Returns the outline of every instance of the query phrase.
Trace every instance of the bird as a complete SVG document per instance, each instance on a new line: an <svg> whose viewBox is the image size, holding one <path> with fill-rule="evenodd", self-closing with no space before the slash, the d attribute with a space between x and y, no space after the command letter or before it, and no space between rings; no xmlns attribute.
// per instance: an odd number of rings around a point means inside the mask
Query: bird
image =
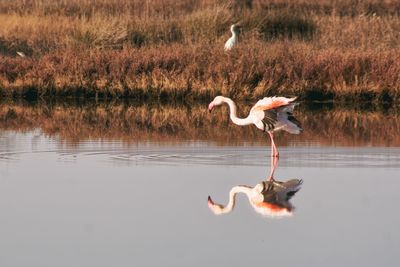
<svg viewBox="0 0 400 267"><path fill-rule="evenodd" d="M17 50L16 54L21 57L23 58L26 57L25 53L18 51Z"/></svg>
<svg viewBox="0 0 400 267"><path fill-rule="evenodd" d="M225 206L215 203L209 195L208 198L208 207L214 214L219 215L229 213L234 209L236 197L237 193L245 193L254 210L264 216L273 217L284 217L292 215L294 207L289 201L301 188L303 181L300 179L292 179L284 182L275 180L274 175L275 170L278 164L279 158L275 157L271 159L271 169L269 178L265 181L260 182L254 187L243 185L234 186L230 191L228 204Z"/></svg>
<svg viewBox="0 0 400 267"><path fill-rule="evenodd" d="M232 35L226 42L224 46L224 50L226 51L230 51L236 44L238 41L238 37L241 27L241 26L237 24L233 24L232 26L231 24L230 30L232 34Z"/></svg>
<svg viewBox="0 0 400 267"><path fill-rule="evenodd" d="M208 198L208 207L215 215L219 215L229 213L234 209L237 193L245 193L251 205L258 214L269 217L283 217L292 216L295 207L289 201L301 188L303 181L300 179L293 179L283 182L272 179L272 180L262 182L253 187L245 185L234 186L230 191L228 204L225 206L215 203L209 195Z"/></svg>
<svg viewBox="0 0 400 267"><path fill-rule="evenodd" d="M215 106L218 106L224 103L228 104L230 111L230 118L235 125L243 126L253 124L259 129L269 134L271 141L271 157L279 157L279 153L274 141L274 132L280 130L286 131L292 134L300 134L303 130L298 120L294 118L293 113L294 108L298 103L294 102L297 97L289 98L272 96L274 97L265 97L257 102L251 109L247 117L245 118L238 118L236 112L237 110L236 105L230 98L222 96L216 96L212 102L207 106L210 113Z"/></svg>

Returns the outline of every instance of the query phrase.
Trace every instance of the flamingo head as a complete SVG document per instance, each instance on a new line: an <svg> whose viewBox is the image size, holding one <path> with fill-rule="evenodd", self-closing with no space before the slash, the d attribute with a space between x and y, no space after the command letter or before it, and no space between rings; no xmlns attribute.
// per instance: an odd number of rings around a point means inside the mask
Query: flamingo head
<svg viewBox="0 0 400 267"><path fill-rule="evenodd" d="M224 101L224 97L222 96L216 96L212 102L208 105L208 109L210 113L212 109L216 106L217 106L221 105Z"/></svg>
<svg viewBox="0 0 400 267"><path fill-rule="evenodd" d="M224 213L223 210L224 207L222 205L214 203L214 201L212 200L210 196L208 196L208 206L209 208L214 214L219 215Z"/></svg>

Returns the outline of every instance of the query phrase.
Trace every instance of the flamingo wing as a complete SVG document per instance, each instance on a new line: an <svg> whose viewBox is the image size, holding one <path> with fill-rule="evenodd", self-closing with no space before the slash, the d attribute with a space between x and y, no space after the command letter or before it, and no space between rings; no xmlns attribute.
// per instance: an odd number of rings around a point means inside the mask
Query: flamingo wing
<svg viewBox="0 0 400 267"><path fill-rule="evenodd" d="M296 97L292 98L280 97L273 96L275 97L266 97L258 101L252 108L250 112L257 121L255 123L258 128L264 131L271 131L275 129L280 119L280 115L278 115L284 111L289 112L288 114L292 112L295 105L295 103L291 103L296 99Z"/></svg>
<svg viewBox="0 0 400 267"><path fill-rule="evenodd" d="M266 97L260 100L253 106L252 110L256 111L257 110L266 111L264 110L269 110L288 105L296 99L296 97L292 98L280 97L273 96L275 97Z"/></svg>
<svg viewBox="0 0 400 267"><path fill-rule="evenodd" d="M261 120L264 126L264 131L270 131L274 129L276 124L278 121L278 114L277 110L271 109L267 110L265 110L261 111L265 114Z"/></svg>

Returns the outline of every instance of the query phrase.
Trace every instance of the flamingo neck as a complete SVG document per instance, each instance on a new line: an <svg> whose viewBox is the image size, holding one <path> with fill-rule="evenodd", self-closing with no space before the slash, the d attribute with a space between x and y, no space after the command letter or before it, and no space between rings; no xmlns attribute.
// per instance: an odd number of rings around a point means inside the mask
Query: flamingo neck
<svg viewBox="0 0 400 267"><path fill-rule="evenodd" d="M250 196L252 188L251 187L243 186L236 186L232 188L229 194L229 200L228 204L224 207L222 208L221 213L228 213L232 211L235 205L236 199L236 194L239 193L245 193L250 200Z"/></svg>
<svg viewBox="0 0 400 267"><path fill-rule="evenodd" d="M247 125L254 123L253 122L249 115L247 118L238 118L237 115L237 108L234 102L229 98L225 97L224 100L225 103L227 103L230 109L230 118L234 124L242 126Z"/></svg>

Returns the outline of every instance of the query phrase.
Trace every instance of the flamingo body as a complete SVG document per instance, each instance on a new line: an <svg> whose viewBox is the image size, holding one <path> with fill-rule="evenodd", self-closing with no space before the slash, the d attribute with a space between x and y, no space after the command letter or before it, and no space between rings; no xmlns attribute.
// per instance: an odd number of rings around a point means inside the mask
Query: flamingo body
<svg viewBox="0 0 400 267"><path fill-rule="evenodd" d="M272 132L280 130L284 130L290 133L295 134L299 134L302 130L298 121L294 119L292 114L296 103L292 103L297 98L275 97L265 97L257 102L252 108L249 115L254 117L255 125L261 130L265 131Z"/></svg>

